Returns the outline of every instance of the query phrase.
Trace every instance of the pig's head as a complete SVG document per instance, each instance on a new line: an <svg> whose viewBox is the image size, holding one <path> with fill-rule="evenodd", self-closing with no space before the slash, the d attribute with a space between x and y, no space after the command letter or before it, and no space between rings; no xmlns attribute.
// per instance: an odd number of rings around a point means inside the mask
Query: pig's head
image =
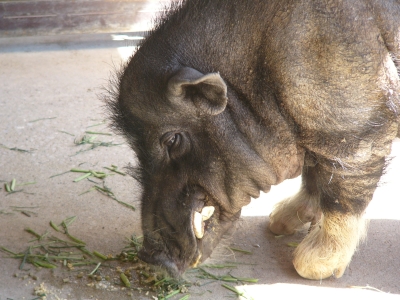
<svg viewBox="0 0 400 300"><path fill-rule="evenodd" d="M234 116L239 113L233 111L229 101L237 101L236 97L218 73L204 74L192 68L180 66L168 67L156 70L138 62L133 58L121 73L117 81L115 93L109 102L116 128L124 134L132 148L136 152L139 163L133 174L142 185L142 227L144 234L144 242L139 257L146 262L164 267L173 276L179 276L189 267L194 266L207 258L220 240L222 236L232 231L240 215L242 207L250 202L250 197L259 197L259 190L268 191L271 185L277 183L277 176L268 163L252 147L247 138L238 128L245 125Z"/></svg>

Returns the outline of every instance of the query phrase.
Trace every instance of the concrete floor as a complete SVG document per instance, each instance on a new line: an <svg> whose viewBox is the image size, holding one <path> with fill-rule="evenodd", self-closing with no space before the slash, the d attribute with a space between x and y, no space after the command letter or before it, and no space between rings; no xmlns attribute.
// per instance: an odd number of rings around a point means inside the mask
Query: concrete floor
<svg viewBox="0 0 400 300"><path fill-rule="evenodd" d="M87 242L87 248L105 253L118 254L126 244L126 239L133 233L140 234L139 188L132 178L118 175L107 177L106 183L119 199L137 207L134 211L95 191L80 195L94 185L88 180L72 182L79 174L70 173L50 178L74 168L101 170L105 166L116 165L122 167L135 161L133 152L124 144L112 147L102 147L76 154L88 146L76 146L73 141L83 136L87 130L109 132L105 124L89 127L103 122L105 114L98 97L113 71L133 49L132 43L113 41L109 35L63 37L56 40L38 38L0 39L0 155L0 182L16 180L18 193L7 194L2 183L0 194L0 245L16 252L24 252L33 236L23 230L28 227L40 233L51 231L49 221L59 222L67 217L78 216L75 222L70 228L72 234ZM239 228L232 239L223 243L251 251L252 255L225 252L222 245L210 262L236 260L240 265L231 271L234 276L258 278L258 283L237 287L245 290L246 299L311 299L319 296L325 298L352 298L383 299L400 298L400 184L400 141L396 139L393 149L393 160L367 212L367 217L371 219L367 242L362 245L342 278L313 281L300 278L292 267L291 260L292 249L287 243L300 241L306 232L278 239L265 229L273 203L297 191L300 179L288 180L245 208ZM76 279L66 267L53 270L30 267L30 271L19 271L20 260L7 258L8 254L0 253L0 299L34 299L34 289L43 283L48 299L153 299L154 294L145 295L119 288L112 291L104 285L92 286ZM191 299L224 299L235 298L235 294L221 286L221 282L215 282L190 289ZM96 135L99 141L123 143L122 139L116 136ZM22 152L9 149L14 147L31 151ZM23 277L31 272L38 278L34 281L31 276ZM349 287L371 287L381 291ZM73 278L67 283L62 282L65 277ZM17 186L26 182L36 182L30 185ZM20 213L21 206L30 216ZM170 299L181 299L182 293Z"/></svg>

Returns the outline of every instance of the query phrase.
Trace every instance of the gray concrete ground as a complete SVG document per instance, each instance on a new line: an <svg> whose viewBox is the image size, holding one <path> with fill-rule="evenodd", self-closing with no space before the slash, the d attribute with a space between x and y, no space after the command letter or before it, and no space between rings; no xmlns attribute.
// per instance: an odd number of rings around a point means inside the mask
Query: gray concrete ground
<svg viewBox="0 0 400 300"><path fill-rule="evenodd" d="M117 255L127 244L126 240L133 233L140 234L139 187L131 177L118 175L107 177L105 181L119 199L137 207L135 211L96 191L81 194L95 185L87 180L72 182L80 174L68 173L50 178L73 168L90 169L100 171L106 166L116 165L120 168L135 161L134 154L119 136L97 135L96 140L121 144L113 147L100 147L76 154L78 151L87 149L88 145L77 146L73 142L84 136L86 131L109 132L105 124L90 127L103 122L105 114L98 96L113 70L132 50L131 43L111 41L111 35L62 37L61 42L51 42L51 38L40 44L41 38L0 39L0 168L0 178L2 185L0 192L0 246L19 252L25 251L34 237L23 229L30 228L41 234L55 232L49 225L49 220L58 223L69 216L78 216L70 227L70 233L87 243L87 248L107 254ZM400 141L396 139L393 149L393 159L366 215L370 220L368 239L355 255L351 264L342 278L313 281L299 278L291 264L292 248L286 244L300 241L307 231L277 239L265 229L273 203L296 192L300 179L286 181L244 208L239 228L233 237L223 244L251 251L251 255L228 251L221 245L209 263L237 261L237 268L218 271L223 274L230 271L233 276L258 278L258 284L229 284L245 291L243 299L277 299L352 298L383 299L400 298L400 211L399 207ZM34 291L45 290L47 299L154 299L155 294L127 290L102 278L100 282L78 279L75 271L62 266L54 270L36 268L27 264L19 271L21 260L8 258L9 254L2 252L0 256L0 299L35 299ZM221 286L221 282L208 280L209 284L190 288L191 299L223 299L236 298L235 294ZM2 183L10 181L16 179L16 193L7 193ZM107 273L107 267L101 265L99 272ZM30 185L18 186L18 183L36 182ZM86 274L95 268L91 266L85 269ZM180 299L184 294L180 294L170 299ZM24 153L13 148L28 150ZM123 269L130 266L121 263Z"/></svg>

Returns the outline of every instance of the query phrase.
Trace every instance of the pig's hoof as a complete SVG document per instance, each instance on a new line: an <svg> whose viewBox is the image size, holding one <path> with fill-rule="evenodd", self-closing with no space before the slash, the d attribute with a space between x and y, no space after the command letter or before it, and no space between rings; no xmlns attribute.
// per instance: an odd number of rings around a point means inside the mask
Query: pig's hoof
<svg viewBox="0 0 400 300"><path fill-rule="evenodd" d="M317 195L310 195L303 187L297 194L278 203L269 217L270 220L267 228L273 233L279 235L288 235L292 234L297 230L303 227L306 223L311 222L314 224L320 219L319 198Z"/></svg>
<svg viewBox="0 0 400 300"><path fill-rule="evenodd" d="M360 240L365 236L366 222L361 218L355 216L335 215L324 216L319 223L314 226L310 232L295 250L293 263L295 268L299 275L307 279L320 280L333 276L340 279L351 260L352 256L356 249Z"/></svg>

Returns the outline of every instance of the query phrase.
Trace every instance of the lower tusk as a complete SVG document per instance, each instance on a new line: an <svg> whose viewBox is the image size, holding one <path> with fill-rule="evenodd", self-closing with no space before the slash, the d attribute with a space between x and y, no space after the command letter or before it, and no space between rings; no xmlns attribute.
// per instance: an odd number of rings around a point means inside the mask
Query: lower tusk
<svg viewBox="0 0 400 300"><path fill-rule="evenodd" d="M202 239L204 235L204 226L203 217L201 213L196 212L194 213L193 222L193 228L195 235L198 239Z"/></svg>

